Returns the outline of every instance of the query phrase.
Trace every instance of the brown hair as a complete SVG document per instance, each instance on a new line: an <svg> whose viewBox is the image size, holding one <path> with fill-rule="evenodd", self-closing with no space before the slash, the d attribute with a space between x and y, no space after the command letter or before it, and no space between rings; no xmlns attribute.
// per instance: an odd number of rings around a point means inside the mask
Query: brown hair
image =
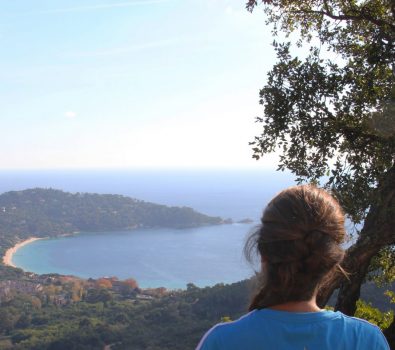
<svg viewBox="0 0 395 350"><path fill-rule="evenodd" d="M245 246L246 258L250 260L256 249L264 262L260 280L260 288L250 304L249 310L260 309L291 301L304 301L309 300L330 274L342 271L340 264L344 256L344 250L340 247L345 238L344 215L339 203L327 192L312 185L304 185L291 187L282 191L270 201L263 213L260 226L250 236Z"/></svg>

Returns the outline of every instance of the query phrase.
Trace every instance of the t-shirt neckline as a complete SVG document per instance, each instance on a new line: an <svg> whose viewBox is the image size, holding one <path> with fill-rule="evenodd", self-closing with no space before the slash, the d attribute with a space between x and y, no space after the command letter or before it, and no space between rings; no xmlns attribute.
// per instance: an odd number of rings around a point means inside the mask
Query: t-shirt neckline
<svg viewBox="0 0 395 350"><path fill-rule="evenodd" d="M335 312L330 310L326 310L324 309L319 311L313 312L294 312L275 310L266 308L259 310L255 310L257 316L260 316L274 320L284 321L291 322L300 322L323 321L336 318L340 316L339 312Z"/></svg>

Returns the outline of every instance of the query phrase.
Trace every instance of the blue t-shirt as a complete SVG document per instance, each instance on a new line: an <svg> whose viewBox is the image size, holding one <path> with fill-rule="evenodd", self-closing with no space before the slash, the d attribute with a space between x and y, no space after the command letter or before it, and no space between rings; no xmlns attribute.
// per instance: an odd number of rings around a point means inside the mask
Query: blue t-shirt
<svg viewBox="0 0 395 350"><path fill-rule="evenodd" d="M263 309L253 311L233 322L218 324L208 331L197 346L197 350L294 350L351 350L355 349L362 350L390 350L389 346L384 336L379 328L364 320L344 315L340 312L324 311L305 313L286 312L269 309Z"/></svg>

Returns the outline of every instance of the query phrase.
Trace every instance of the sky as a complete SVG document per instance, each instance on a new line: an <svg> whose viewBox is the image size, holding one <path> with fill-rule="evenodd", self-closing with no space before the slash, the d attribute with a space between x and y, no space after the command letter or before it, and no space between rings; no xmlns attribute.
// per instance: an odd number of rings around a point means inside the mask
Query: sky
<svg viewBox="0 0 395 350"><path fill-rule="evenodd" d="M259 8L252 14L245 10L245 1L237 0L0 0L0 38L2 50L0 57L0 134L0 169L147 168L211 168L234 167L238 168L261 167L275 168L275 157L269 156L258 162L252 159L250 141L261 132L260 125L255 123L255 117L262 114L262 108L259 104L259 89L263 87L267 73L275 62L270 28L266 26L263 11Z"/></svg>

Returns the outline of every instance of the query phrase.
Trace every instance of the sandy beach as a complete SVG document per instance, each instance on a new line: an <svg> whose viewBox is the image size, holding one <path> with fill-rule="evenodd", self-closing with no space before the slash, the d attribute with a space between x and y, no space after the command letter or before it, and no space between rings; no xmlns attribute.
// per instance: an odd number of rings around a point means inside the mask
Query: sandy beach
<svg viewBox="0 0 395 350"><path fill-rule="evenodd" d="M16 267L12 262L12 258L15 253L16 253L18 249L26 245L42 238L32 237L17 244L11 248L8 249L3 257L3 262L4 264L9 266Z"/></svg>

